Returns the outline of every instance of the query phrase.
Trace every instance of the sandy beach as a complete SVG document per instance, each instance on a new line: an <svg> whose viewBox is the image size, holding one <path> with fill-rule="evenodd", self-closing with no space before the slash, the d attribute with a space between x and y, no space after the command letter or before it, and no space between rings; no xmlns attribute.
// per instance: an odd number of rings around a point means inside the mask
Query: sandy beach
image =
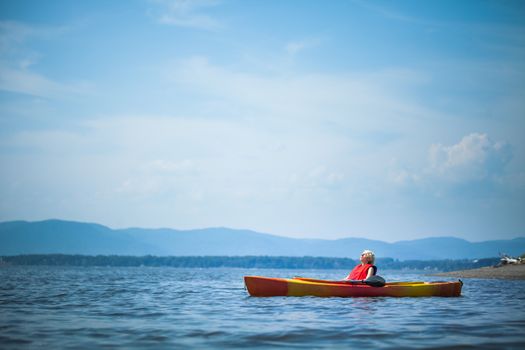
<svg viewBox="0 0 525 350"><path fill-rule="evenodd" d="M517 265L506 265L499 267L485 267L477 269L456 271L446 272L444 273L432 274L434 276L455 277L462 278L476 278L499 279L512 279L521 280L525 279L525 264L521 264Z"/></svg>

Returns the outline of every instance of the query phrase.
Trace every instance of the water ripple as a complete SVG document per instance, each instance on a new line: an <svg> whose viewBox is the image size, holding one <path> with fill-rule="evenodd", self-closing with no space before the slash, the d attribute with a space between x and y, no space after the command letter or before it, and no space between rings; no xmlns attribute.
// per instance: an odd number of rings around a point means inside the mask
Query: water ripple
<svg viewBox="0 0 525 350"><path fill-rule="evenodd" d="M509 281L467 280L462 298L289 298L285 297L253 298L248 296L242 282L242 275L255 274L283 277L305 275L321 278L341 278L345 271L323 271L215 269L31 267L1 267L0 272L0 342L2 349L79 348L101 347L135 349L184 347L195 348L279 348L344 349L352 348L407 349L520 349L525 347L525 281ZM390 277L399 280L425 279L426 276L400 275Z"/></svg>

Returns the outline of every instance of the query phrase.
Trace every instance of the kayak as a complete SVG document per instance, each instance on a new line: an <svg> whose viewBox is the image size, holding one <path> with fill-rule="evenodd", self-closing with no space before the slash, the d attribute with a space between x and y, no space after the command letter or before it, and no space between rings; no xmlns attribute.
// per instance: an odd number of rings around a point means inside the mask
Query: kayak
<svg viewBox="0 0 525 350"><path fill-rule="evenodd" d="M259 297L282 296L307 296L330 297L423 297L427 296L454 297L461 296L462 280L449 282L445 281L429 282L418 281L414 282L395 282L387 283L381 287L376 287L362 283L357 281L349 283L345 281L332 281L304 278L295 278L291 279L256 276L244 276L245 285L250 295Z"/></svg>
<svg viewBox="0 0 525 350"><path fill-rule="evenodd" d="M425 282L421 281L409 282L390 282L381 287L371 286L359 281L332 281L297 277L292 279L263 277L259 276L245 276L244 279L246 288L251 296L267 297L270 296L307 296L330 297L415 297L428 296L457 297L461 295L462 284L461 280L452 282Z"/></svg>

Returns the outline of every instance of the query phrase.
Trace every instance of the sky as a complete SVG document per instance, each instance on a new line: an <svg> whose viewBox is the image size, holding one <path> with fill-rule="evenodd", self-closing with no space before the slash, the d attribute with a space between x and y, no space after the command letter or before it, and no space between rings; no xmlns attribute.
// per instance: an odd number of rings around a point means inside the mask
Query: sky
<svg viewBox="0 0 525 350"><path fill-rule="evenodd" d="M95 222L114 228L132 227L189 229L211 227L244 228L288 237L336 239L346 237L360 237L391 242L437 236L453 236L475 241L525 237L525 3L521 1L385 1L201 0L59 1L0 0L0 221L58 219Z"/></svg>

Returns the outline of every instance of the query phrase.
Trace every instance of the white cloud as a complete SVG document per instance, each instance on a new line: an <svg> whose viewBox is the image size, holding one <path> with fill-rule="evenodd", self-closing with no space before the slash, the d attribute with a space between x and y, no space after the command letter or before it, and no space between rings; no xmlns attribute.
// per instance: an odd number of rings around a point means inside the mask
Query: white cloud
<svg viewBox="0 0 525 350"><path fill-rule="evenodd" d="M459 143L449 146L444 146L440 144L435 144L430 147L429 155L430 165L429 172L434 176L453 182L457 182L478 181L488 179L493 179L493 177L503 173L505 165L509 162L512 156L510 145L501 141L495 142L490 139L487 134L473 133L464 137Z"/></svg>
<svg viewBox="0 0 525 350"><path fill-rule="evenodd" d="M495 184L503 184L517 177L506 172L506 167L512 158L512 146L504 141L492 141L487 134L472 133L465 136L457 143L452 145L432 144L428 150L427 166L416 166L411 168L403 165L396 158L390 162L389 181L400 186L415 186L423 190L440 194L446 188L450 186L473 184L483 182L491 182ZM510 183L506 185L514 185Z"/></svg>
<svg viewBox="0 0 525 350"><path fill-rule="evenodd" d="M218 5L218 1L214 0L158 0L153 2L160 4L162 13L156 15L159 22L163 24L208 30L214 30L219 28L223 25L221 22L212 16L204 12L207 9L214 7Z"/></svg>

